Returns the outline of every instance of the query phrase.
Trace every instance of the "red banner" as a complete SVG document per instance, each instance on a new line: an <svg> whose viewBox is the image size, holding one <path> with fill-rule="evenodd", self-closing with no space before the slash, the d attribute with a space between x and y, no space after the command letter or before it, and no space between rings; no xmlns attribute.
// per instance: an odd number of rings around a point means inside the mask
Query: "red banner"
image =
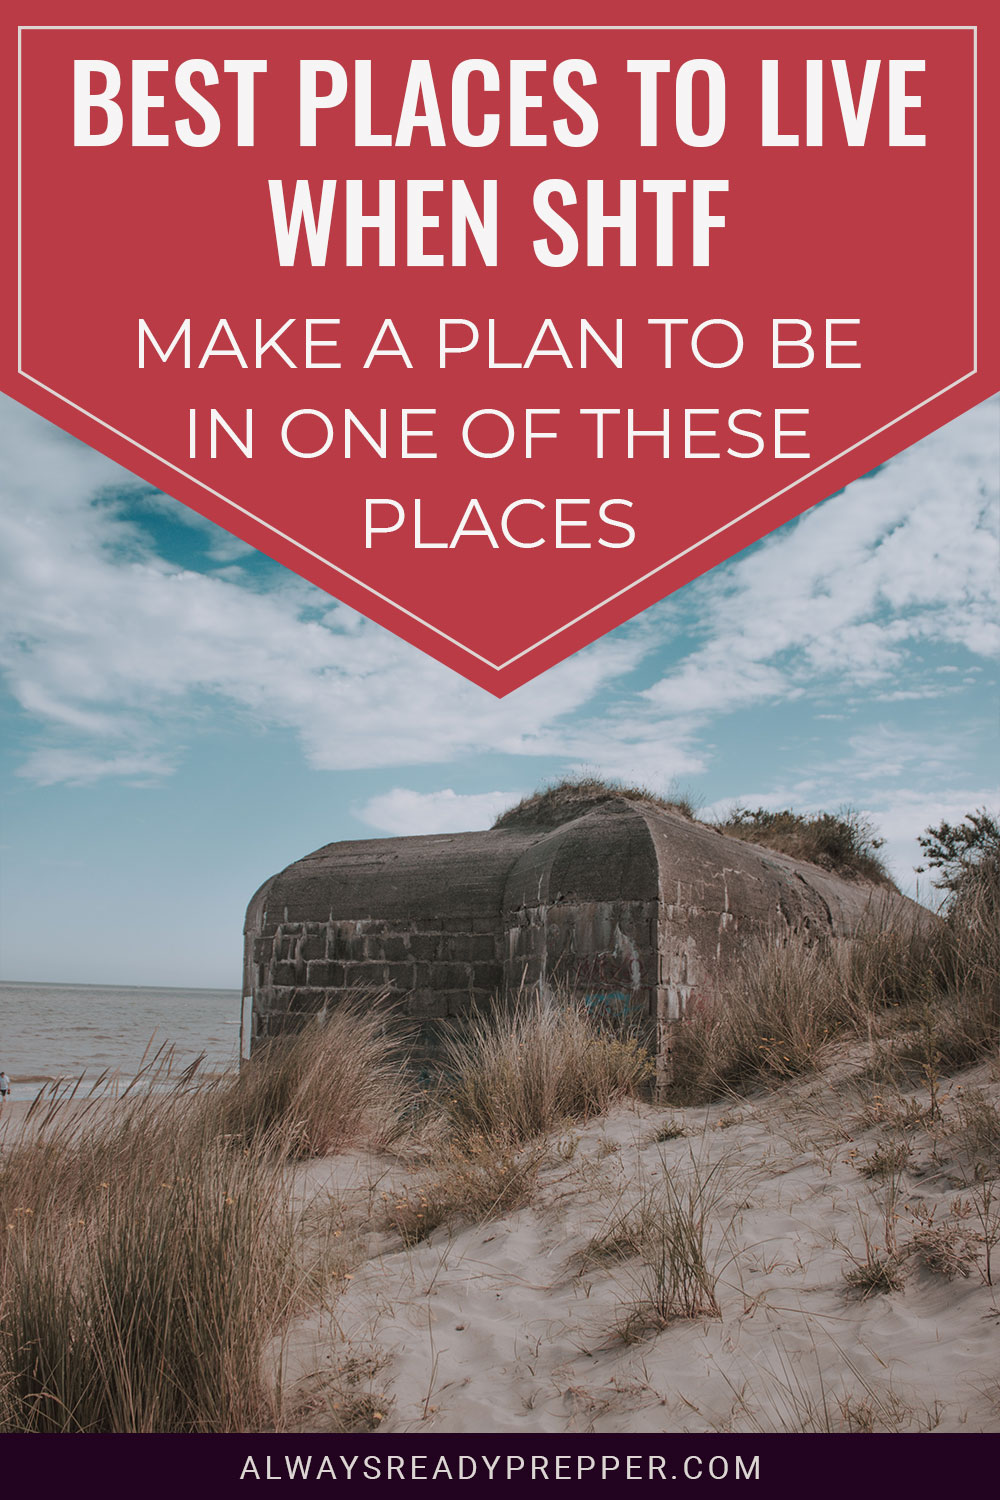
<svg viewBox="0 0 1000 1500"><path fill-rule="evenodd" d="M997 356L979 332L995 327L996 229L996 136L983 79L996 64L994 33L940 8L896 25L670 25L556 23L449 25L443 15L382 26L283 24L261 6L240 25L82 25L57 12L17 16L18 100L18 215L7 242L3 389L216 522L500 696L750 543L997 389Z"/></svg>

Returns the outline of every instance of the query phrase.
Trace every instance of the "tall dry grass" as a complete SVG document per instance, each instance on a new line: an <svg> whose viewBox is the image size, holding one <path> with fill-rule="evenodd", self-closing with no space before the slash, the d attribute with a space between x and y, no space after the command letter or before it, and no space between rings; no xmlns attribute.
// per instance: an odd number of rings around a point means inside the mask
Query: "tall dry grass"
<svg viewBox="0 0 1000 1500"><path fill-rule="evenodd" d="M451 1135L515 1147L552 1130L568 1119L584 1119L607 1110L616 1100L638 1091L653 1072L650 1055L638 1036L602 1026L582 1004L564 996L551 1001L539 996L522 996L508 1006L476 1015L466 1033L448 1040L443 1051L447 1081L443 1105Z"/></svg>
<svg viewBox="0 0 1000 1500"><path fill-rule="evenodd" d="M717 1221L720 1204L744 1179L744 1173L733 1174L724 1161L711 1162L693 1152L679 1169L660 1152L660 1171L653 1182L641 1182L638 1196L628 1206L616 1208L598 1234L593 1237L581 1256L582 1270L594 1264L619 1265L624 1269L627 1294L618 1308L613 1331L623 1342L632 1343L676 1320L721 1315L717 1292L721 1259L735 1219L735 1211L721 1225Z"/></svg>
<svg viewBox="0 0 1000 1500"><path fill-rule="evenodd" d="M397 1137L417 1104L415 1082L406 1065L407 1032L401 1013L388 1001L388 992L357 993L346 997L325 1014L308 1017L296 1032L274 1037L256 1049L235 1080L220 1090L215 1102L217 1131L253 1145L265 1143L291 1159L331 1154L361 1140L379 1148Z"/></svg>
<svg viewBox="0 0 1000 1500"><path fill-rule="evenodd" d="M458 1140L440 1143L429 1159L431 1170L420 1183L388 1198L380 1226L397 1234L406 1246L411 1248L442 1226L461 1221L474 1223L511 1214L530 1203L536 1188L538 1175L546 1155L545 1143L537 1141L513 1148L490 1139L465 1136Z"/></svg>
<svg viewBox="0 0 1000 1500"><path fill-rule="evenodd" d="M410 1246L452 1221L478 1221L514 1211L530 1201L548 1149L544 1137L571 1120L582 1120L605 1111L619 1099L639 1091L654 1071L651 1056L638 1037L603 1024L569 996L547 998L535 993L475 1016L466 1033L450 1038L444 1045L443 1078L424 1120L426 1136L432 1143L423 1180L417 1188L397 1196L388 1204L384 1224Z"/></svg>
<svg viewBox="0 0 1000 1500"><path fill-rule="evenodd" d="M398 1017L375 996L359 996L262 1047L236 1078L201 1085L194 1074L171 1077L168 1059L153 1064L122 1097L62 1090L38 1099L19 1131L7 1130L0 1145L0 1430L8 1432L168 1432L269 1430L283 1422L281 1393L268 1384L269 1352L289 1317L316 1291L298 1260L303 1245L293 1171L295 1161L362 1143L379 1148L398 1136L419 1107L415 1079L406 1069ZM637 1042L607 1035L581 1009L524 1005L512 1016L482 1017L450 1055L453 1086L439 1123L438 1212L480 1217L511 1208L529 1197L542 1155L532 1140L564 1118L596 1112L640 1082L650 1066ZM412 1238L421 1232L425 1209L414 1202ZM424 1115L435 1113L434 1098L423 1102Z"/></svg>
<svg viewBox="0 0 1000 1500"><path fill-rule="evenodd" d="M946 989L955 996L955 1003L943 1012L940 1043L944 1060L958 1067L1000 1046L1000 861L990 857L968 871L947 913L943 943L942 967Z"/></svg>
<svg viewBox="0 0 1000 1500"><path fill-rule="evenodd" d="M19 1132L7 1131L0 1148L0 1430L44 1432L166 1432L267 1430L282 1421L280 1393L266 1383L264 1354L306 1291L305 1269L297 1265L299 1207L290 1162L362 1141L377 1147L398 1132L415 1095L401 1060L399 1030L379 997L355 997L329 1016L307 1020L299 1032L263 1047L237 1077L201 1085L193 1073L171 1078L168 1059L153 1064L123 1096L82 1096L77 1088L39 1098Z"/></svg>
<svg viewBox="0 0 1000 1500"><path fill-rule="evenodd" d="M766 1080L784 1080L816 1067L821 1048L850 1015L840 953L828 945L818 946L795 936L779 947L760 937L749 944L740 965L729 970L717 996L692 1008L684 1020L672 1029L673 1090L678 1098L695 1102L730 1093L742 1093Z"/></svg>
<svg viewBox="0 0 1000 1500"><path fill-rule="evenodd" d="M891 1035L891 1065L932 1082L938 1073L967 1066L997 1048L1000 1038L1000 924L995 877L984 874L982 881L970 883L963 906L956 904L945 920L917 914L890 900L874 905L854 938L814 940L809 934L793 933L778 941L764 936L752 941L722 979L717 994L693 1008L673 1032L673 1091L679 1100L698 1102L779 1082L821 1067L828 1042L853 1035L874 1038Z"/></svg>
<svg viewBox="0 0 1000 1500"><path fill-rule="evenodd" d="M20 1134L4 1140L0 1169L0 1427L7 1432L152 1432L261 1430L277 1420L277 1397L262 1382L262 1352L280 1326L294 1295L293 1221L288 1174L277 1156L254 1149L235 1150L217 1137L203 1094L182 1088L97 1101L63 1096L29 1118Z"/></svg>

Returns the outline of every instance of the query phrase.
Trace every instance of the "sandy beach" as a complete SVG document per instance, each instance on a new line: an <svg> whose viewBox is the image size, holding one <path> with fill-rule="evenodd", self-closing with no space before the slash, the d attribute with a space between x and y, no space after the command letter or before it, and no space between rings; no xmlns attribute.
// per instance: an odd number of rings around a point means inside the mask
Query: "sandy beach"
<svg viewBox="0 0 1000 1500"><path fill-rule="evenodd" d="M336 1297L292 1327L282 1347L286 1392L298 1411L292 1425L318 1430L351 1419L390 1432L1000 1431L1000 1296L987 1282L975 1177L990 1168L968 1126L977 1109L1000 1102L1000 1071L986 1063L942 1084L941 1119L920 1119L930 1100L918 1089L899 1095L858 1086L856 1054L846 1053L822 1075L734 1105L665 1110L633 1103L551 1140L532 1203L515 1213L479 1224L449 1223L409 1249L377 1223L386 1203L419 1187L420 1170L394 1157L351 1153L312 1164L301 1173L301 1188L335 1227ZM629 1313L644 1294L641 1256L596 1257L593 1242L666 1173L682 1184L714 1173L707 1255L717 1279L718 1314L671 1320L663 1328L628 1328ZM866 1234L876 1254L895 1244L900 1265L898 1290L864 1292L849 1287L844 1274L866 1261ZM879 1176L880 1152L898 1164ZM992 1275L1000 1282L1000 1254L994 1249Z"/></svg>
<svg viewBox="0 0 1000 1500"><path fill-rule="evenodd" d="M965 1067L937 1070L938 1042L914 1053L919 1013L875 1038L828 1040L794 1077L776 1077L773 1049L755 1084L706 1104L652 1104L643 1052L596 1031L584 1012L536 1008L488 1033L445 1092L423 1094L391 1054L375 1009L343 1010L227 1084L66 1101L53 1112L20 1098L5 1103L0 1124L8 1314L39 1316L4 1354L17 1362L42 1334L49 1273L74 1291L46 1338L61 1381L66 1340L107 1373L108 1391L81 1429L401 1433L1000 1432L1000 1063L985 1031ZM156 1376L145 1418L133 1416L131 1386L139 1370L161 1369L161 1352L207 1377L196 1406L177 1405L175 1378ZM591 1069L574 1096L522 1115L572 1060ZM140 1364L103 1364L125 1315L143 1329ZM212 1328L240 1326L239 1363ZM21 1370L19 1389L47 1391L50 1378ZM45 1420L64 1431L61 1398Z"/></svg>

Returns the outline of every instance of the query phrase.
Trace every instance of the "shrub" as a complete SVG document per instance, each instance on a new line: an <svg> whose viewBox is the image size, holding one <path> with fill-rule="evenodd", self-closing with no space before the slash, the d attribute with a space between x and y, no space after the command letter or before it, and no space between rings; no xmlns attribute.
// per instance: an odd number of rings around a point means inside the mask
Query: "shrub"
<svg viewBox="0 0 1000 1500"><path fill-rule="evenodd" d="M937 870L940 876L934 881L935 887L948 891L954 899L960 896L967 881L979 871L991 867L994 884L1000 867L1000 819L983 807L964 816L960 823L954 825L944 821L936 827L928 827L918 841L929 868Z"/></svg>
<svg viewBox="0 0 1000 1500"><path fill-rule="evenodd" d="M878 852L884 843L869 820L855 810L847 808L836 814L821 812L811 816L796 813L790 809L774 811L759 807L753 810L738 806L733 808L727 818L715 824L726 835L762 845L795 858L807 861L844 876L861 878L877 884L892 885L891 879Z"/></svg>

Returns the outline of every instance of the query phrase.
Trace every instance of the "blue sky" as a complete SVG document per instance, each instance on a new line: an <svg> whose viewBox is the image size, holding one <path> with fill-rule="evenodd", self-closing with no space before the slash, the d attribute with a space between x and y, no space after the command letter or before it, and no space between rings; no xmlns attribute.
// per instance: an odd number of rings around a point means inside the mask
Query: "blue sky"
<svg viewBox="0 0 1000 1500"><path fill-rule="evenodd" d="M545 781L574 771L598 772L690 792L709 813L740 803L809 810L854 805L877 823L898 882L912 891L917 835L928 823L998 801L1000 554L997 543L1000 400L981 405L778 532L499 702L5 398L0 398L0 547L5 609L0 649L4 688L0 936L3 978L59 982L238 986L243 909L257 885L282 865L331 840L488 826L498 809Z"/></svg>

